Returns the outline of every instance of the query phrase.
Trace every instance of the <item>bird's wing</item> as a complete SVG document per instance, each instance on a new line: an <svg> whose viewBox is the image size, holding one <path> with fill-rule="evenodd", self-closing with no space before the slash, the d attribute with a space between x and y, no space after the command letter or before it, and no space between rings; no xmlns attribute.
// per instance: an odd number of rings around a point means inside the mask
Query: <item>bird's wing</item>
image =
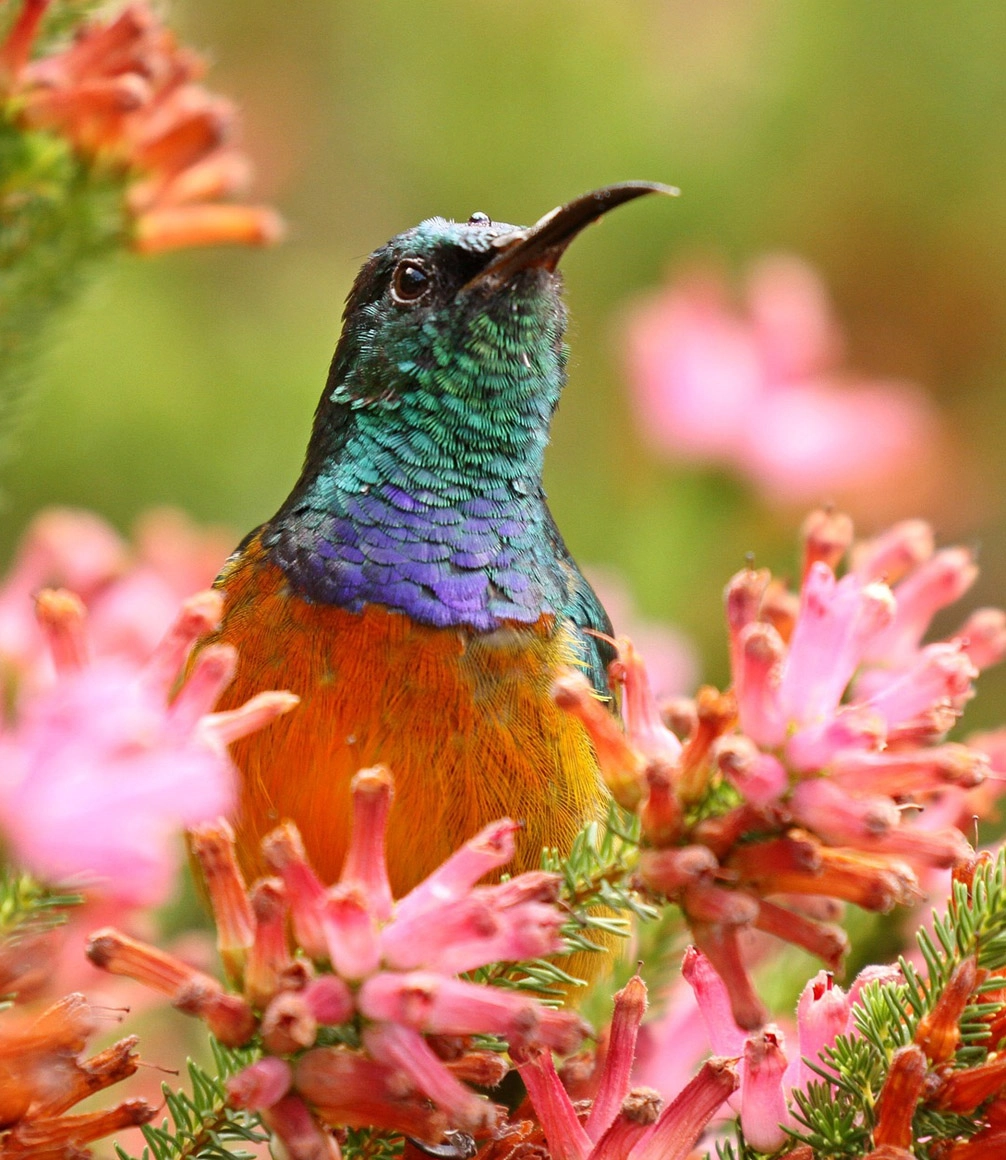
<svg viewBox="0 0 1006 1160"><path fill-rule="evenodd" d="M617 654L609 639L613 633L611 622L597 595L569 552L550 512L548 512L547 531L557 560L567 576L567 601L560 613L573 627L583 661L585 672L598 694L611 699L612 693L607 674L607 667Z"/></svg>

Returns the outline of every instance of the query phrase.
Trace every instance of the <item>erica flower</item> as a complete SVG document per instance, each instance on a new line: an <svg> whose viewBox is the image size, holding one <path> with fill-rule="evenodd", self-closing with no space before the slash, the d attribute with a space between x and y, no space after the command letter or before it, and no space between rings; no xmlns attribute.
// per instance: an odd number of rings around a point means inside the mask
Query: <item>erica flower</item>
<svg viewBox="0 0 1006 1160"><path fill-rule="evenodd" d="M747 474L768 496L792 503L892 479L925 456L934 434L933 410L917 389L904 383L856 380L838 371L841 342L824 288L816 274L798 258L778 256L761 260L749 273L743 311L735 308L721 279L711 272L680 280L636 311L629 325L629 374L642 429L659 450L720 464Z"/></svg>
<svg viewBox="0 0 1006 1160"><path fill-rule="evenodd" d="M281 221L270 209L225 203L220 199L245 188L250 165L235 144L237 118L233 106L197 84L205 69L199 56L179 45L146 3L129 3L111 20L97 18L81 26L70 44L39 56L31 55L50 0L24 0L0 51L0 98L12 119L27 128L60 134L76 152L126 180L133 248L146 252L200 244L272 242L281 235Z"/></svg>
<svg viewBox="0 0 1006 1160"><path fill-rule="evenodd" d="M472 1035L503 1037L514 1052L572 1051L585 1029L576 1013L549 1008L519 992L477 984L457 976L494 962L537 958L561 950L557 876L529 872L496 886L477 886L479 880L512 859L516 824L505 819L486 828L401 900L392 899L385 863L385 829L392 796L391 775L379 768L359 772L353 783L354 822L351 845L339 883L325 888L307 862L297 830L288 822L263 840L263 858L278 874L246 888L235 859L233 836L225 824L196 828L192 838L214 912L222 961L240 992L227 993L215 980L156 950L109 929L95 934L88 954L97 965L156 987L181 1009L202 1017L221 1041L238 1046L259 1035L266 1055L230 1081L231 1103L259 1111L292 1156L327 1155L326 1126L379 1126L437 1144L448 1128L484 1133L498 1121L498 1110L467 1085L495 1086L508 1069L502 1057L471 1046ZM319 1030L344 1024L359 1047L321 1045ZM292 953L285 935L289 924L298 950Z"/></svg>
<svg viewBox="0 0 1006 1160"><path fill-rule="evenodd" d="M590 1099L574 1103L555 1068L549 1051L522 1048L515 1056L536 1123L519 1126L526 1146L536 1145L554 1160L681 1160L690 1155L709 1121L737 1086L738 1076L733 1060L710 1058L692 1079L665 1104L661 1094L648 1087L631 1087L637 1033L646 1007L646 986L637 975L615 996L614 1011L604 1056L589 1080ZM488 1156L496 1154L490 1146Z"/></svg>
<svg viewBox="0 0 1006 1160"><path fill-rule="evenodd" d="M1003 657L1003 614L982 609L948 640L924 643L932 614L962 594L974 578L974 562L958 548L935 553L927 527L910 522L856 548L847 571L838 571L852 540L851 522L836 513L818 512L806 522L800 593L791 593L765 570L744 569L726 586L726 606L733 684L729 693L700 690L690 732L683 742L664 724L640 658L624 639L611 677L623 685L624 731L590 694L586 681L574 673L559 680L554 691L559 702L580 717L591 733L604 777L619 804L639 815L644 844L638 863L639 884L680 903L696 943L726 983L735 1021L746 1030L762 1025L765 1015L748 975L738 935L749 926L802 946L835 967L844 953L846 936L799 900L826 897L881 911L920 897L916 871L965 862L971 849L958 829L913 824L912 813L944 786L977 786L989 762L982 752L944 739L971 695L978 668Z"/></svg>
<svg viewBox="0 0 1006 1160"><path fill-rule="evenodd" d="M143 1124L154 1118L157 1109L140 1099L128 1099L109 1109L72 1113L72 1109L83 1100L132 1075L138 1067L135 1036L124 1039L86 1059L84 1047L100 1026L94 1010L81 994L70 994L37 1016L17 1008L0 1011L0 1156L55 1160L92 1156L88 1145L126 1127Z"/></svg>
<svg viewBox="0 0 1006 1160"><path fill-rule="evenodd" d="M0 825L18 860L45 880L100 884L104 893L130 904L149 904L164 900L177 863L179 831L231 807L235 774L227 753L228 742L262 726L297 703L289 693L263 693L237 710L213 715L212 707L233 672L235 654L227 645L203 649L177 695L171 696L194 640L218 624L221 597L213 591L194 596L183 606L162 642L143 665L120 657L91 659L84 606L76 596L64 590L46 590L37 597L38 618L50 644L57 672L50 684L24 693L16 702L14 722L0 728Z"/></svg>

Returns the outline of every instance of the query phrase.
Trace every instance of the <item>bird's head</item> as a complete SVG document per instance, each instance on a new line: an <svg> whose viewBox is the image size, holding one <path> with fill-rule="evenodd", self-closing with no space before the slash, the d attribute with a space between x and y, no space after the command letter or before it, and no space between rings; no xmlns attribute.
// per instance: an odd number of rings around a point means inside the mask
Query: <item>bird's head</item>
<svg viewBox="0 0 1006 1160"><path fill-rule="evenodd" d="M349 427L364 426L393 438L396 429L407 429L414 443L422 432L429 438L431 457L447 462L543 450L549 421L563 384L565 312L557 263L570 242L587 225L621 203L652 192L675 193L669 186L633 181L594 191L552 211L528 229L500 223L479 212L463 223L433 217L394 238L370 256L357 277L347 302L343 329L316 418L313 450L316 456L334 452Z"/></svg>

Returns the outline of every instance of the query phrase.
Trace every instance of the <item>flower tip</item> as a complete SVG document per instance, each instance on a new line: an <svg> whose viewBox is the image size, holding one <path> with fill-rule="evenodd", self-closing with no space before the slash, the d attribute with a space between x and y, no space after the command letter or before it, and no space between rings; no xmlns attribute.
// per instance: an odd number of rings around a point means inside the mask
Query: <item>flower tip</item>
<svg viewBox="0 0 1006 1160"><path fill-rule="evenodd" d="M191 596L184 601L175 622L175 630L194 641L204 634L213 630L218 626L223 615L224 599L222 593L213 589L206 589Z"/></svg>
<svg viewBox="0 0 1006 1160"><path fill-rule="evenodd" d="M66 589L47 588L38 592L35 598L35 610L36 618L47 639L56 669L63 673L76 671L84 667L87 657L85 626L87 615L84 603L78 595Z"/></svg>
<svg viewBox="0 0 1006 1160"><path fill-rule="evenodd" d="M394 784L392 776L388 768L382 765L359 770L353 778L351 784L351 791L354 795L382 797L386 795L390 798L393 793Z"/></svg>
<svg viewBox="0 0 1006 1160"><path fill-rule="evenodd" d="M854 531L852 519L845 513L827 507L815 509L806 517L800 532L804 543L804 574L816 562L821 561L834 570L852 544Z"/></svg>

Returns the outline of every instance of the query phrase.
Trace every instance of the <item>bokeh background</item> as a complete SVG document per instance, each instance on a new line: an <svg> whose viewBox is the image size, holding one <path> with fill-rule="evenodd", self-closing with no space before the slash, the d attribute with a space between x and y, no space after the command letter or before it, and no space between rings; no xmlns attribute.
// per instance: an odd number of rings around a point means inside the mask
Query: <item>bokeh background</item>
<svg viewBox="0 0 1006 1160"><path fill-rule="evenodd" d="M706 679L725 677L719 590L749 550L770 566L792 569L802 504L769 503L740 475L659 455L644 441L633 418L625 363L625 321L634 304L679 269L707 259L735 272L768 251L800 254L821 272L846 332L846 364L863 375L911 379L924 387L940 410L941 451L909 488L858 496L855 515L863 532L903 514L928 516L944 541L962 539L980 552L979 604L1006 601L1006 536L1003 526L1006 331L1006 6L991 0L952 6L932 0L706 0L512 0L508 3L435 0L410 5L328 0L177 0L171 13L184 38L212 56L209 84L242 105L245 141L259 168L255 192L287 216L290 238L274 251L187 252L153 260L121 257L67 313L41 367L41 382L16 460L2 469L1 562L34 511L53 502L95 508L124 529L149 505L171 504L240 534L272 513L295 478L352 276L366 254L392 234L433 213L465 218L476 209L509 221L529 222L562 200L609 181L644 177L681 186L676 204L653 198L619 211L579 240L564 262L572 320L571 381L556 423L547 479L554 512L577 558L624 576L641 614L677 624L697 646ZM970 719L976 725L1002 721L1005 683L992 673Z"/></svg>

